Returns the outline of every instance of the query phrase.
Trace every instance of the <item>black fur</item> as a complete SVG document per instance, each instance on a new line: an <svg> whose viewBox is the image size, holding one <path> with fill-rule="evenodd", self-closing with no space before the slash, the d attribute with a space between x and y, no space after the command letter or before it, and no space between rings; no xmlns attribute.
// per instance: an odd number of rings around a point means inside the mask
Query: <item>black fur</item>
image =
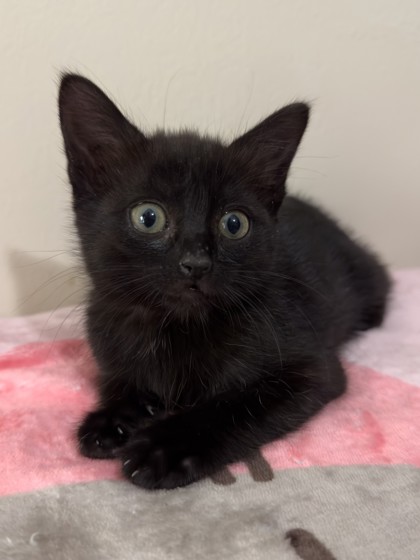
<svg viewBox="0 0 420 560"><path fill-rule="evenodd" d="M89 340L100 370L98 410L86 417L79 430L80 450L89 457L121 457L125 474L134 483L147 488L171 488L189 484L234 461L244 459L262 445L297 429L321 408L344 392L347 382L337 354L341 346L360 331L381 325L389 289L388 275L374 256L344 233L335 222L311 204L285 194L285 179L308 120L309 108L300 102L281 109L230 145L190 132L145 136L127 120L101 90L81 76L64 75L60 91L60 117L74 199L74 209L84 260L92 282L87 315ZM138 232L130 221L130 208L144 201L158 202L167 212L167 228L153 235ZM250 230L242 239L232 240L220 235L218 221L229 210L243 211L249 218Z"/></svg>

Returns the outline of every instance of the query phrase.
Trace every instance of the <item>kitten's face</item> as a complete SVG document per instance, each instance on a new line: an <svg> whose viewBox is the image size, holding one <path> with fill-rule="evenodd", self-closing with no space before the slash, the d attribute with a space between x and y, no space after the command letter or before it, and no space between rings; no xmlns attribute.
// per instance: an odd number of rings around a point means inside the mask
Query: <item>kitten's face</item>
<svg viewBox="0 0 420 560"><path fill-rule="evenodd" d="M78 214L78 225L91 275L97 288L119 297L128 304L142 303L180 314L205 311L210 306L222 306L258 288L262 269L270 269L270 234L275 221L246 182L246 176L234 171L223 146L191 136L169 138L158 137L152 140L148 156L135 163L135 158L115 179L100 200L76 206Z"/></svg>
<svg viewBox="0 0 420 560"><path fill-rule="evenodd" d="M130 307L140 304L160 311L164 316L201 317L211 309L242 306L260 291L271 269L276 213L284 195L284 183L288 169L306 125L308 108L301 104L290 106L278 112L229 146L189 133L174 135L157 134L147 138L129 123L107 97L90 82L77 76L65 76L60 93L60 115L74 196L74 207L85 260L96 291L107 301Z"/></svg>

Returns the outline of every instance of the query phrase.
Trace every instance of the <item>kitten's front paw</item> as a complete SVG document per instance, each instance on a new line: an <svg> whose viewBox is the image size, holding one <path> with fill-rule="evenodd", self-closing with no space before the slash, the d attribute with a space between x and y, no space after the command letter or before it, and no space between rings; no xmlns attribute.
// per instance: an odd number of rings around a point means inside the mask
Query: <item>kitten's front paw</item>
<svg viewBox="0 0 420 560"><path fill-rule="evenodd" d="M130 434L134 428L134 420L127 417L114 411L103 409L89 413L85 418L78 430L78 434L79 448L82 455L92 458L114 458L116 451L122 447L128 441Z"/></svg>
<svg viewBox="0 0 420 560"><path fill-rule="evenodd" d="M202 467L202 462L192 448L186 442L167 434L168 437L161 438L160 430L156 430L152 427L137 433L135 437L125 446L120 454L122 458L124 475L134 484L147 489L170 489L187 485L202 478L208 474Z"/></svg>

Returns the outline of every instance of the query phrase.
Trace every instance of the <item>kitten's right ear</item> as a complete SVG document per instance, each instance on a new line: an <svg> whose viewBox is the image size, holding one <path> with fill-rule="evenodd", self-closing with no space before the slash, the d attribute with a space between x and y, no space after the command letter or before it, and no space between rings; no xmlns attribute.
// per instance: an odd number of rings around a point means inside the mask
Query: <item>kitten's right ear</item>
<svg viewBox="0 0 420 560"><path fill-rule="evenodd" d="M81 76L73 74L66 74L62 77L59 94L59 111L60 121L68 163L69 176L76 195L81 191L89 191L93 193L104 188L112 173L117 172L127 158L142 154L146 148L147 141L143 134L127 120L113 102L94 84L89 80Z"/></svg>
<svg viewBox="0 0 420 560"><path fill-rule="evenodd" d="M247 179L252 182L258 196L272 213L276 213L285 195L285 183L291 164L307 125L309 116L309 106L305 103L293 103L277 111L265 119L252 129L233 142L228 148L233 155L242 159L245 163Z"/></svg>

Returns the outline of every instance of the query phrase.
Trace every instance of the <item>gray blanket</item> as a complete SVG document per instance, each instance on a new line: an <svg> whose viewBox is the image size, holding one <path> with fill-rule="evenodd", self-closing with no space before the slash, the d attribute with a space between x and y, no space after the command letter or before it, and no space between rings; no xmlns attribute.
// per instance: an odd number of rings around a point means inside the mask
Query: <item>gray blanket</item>
<svg viewBox="0 0 420 560"><path fill-rule="evenodd" d="M171 491L145 492L123 481L106 481L56 487L36 492L11 496L3 499L0 505L0 560L161 560L221 560L225 559L256 560L420 560L420 469L405 467L365 467L334 467L299 469L280 471L271 476L247 475L202 482L187 488Z"/></svg>

